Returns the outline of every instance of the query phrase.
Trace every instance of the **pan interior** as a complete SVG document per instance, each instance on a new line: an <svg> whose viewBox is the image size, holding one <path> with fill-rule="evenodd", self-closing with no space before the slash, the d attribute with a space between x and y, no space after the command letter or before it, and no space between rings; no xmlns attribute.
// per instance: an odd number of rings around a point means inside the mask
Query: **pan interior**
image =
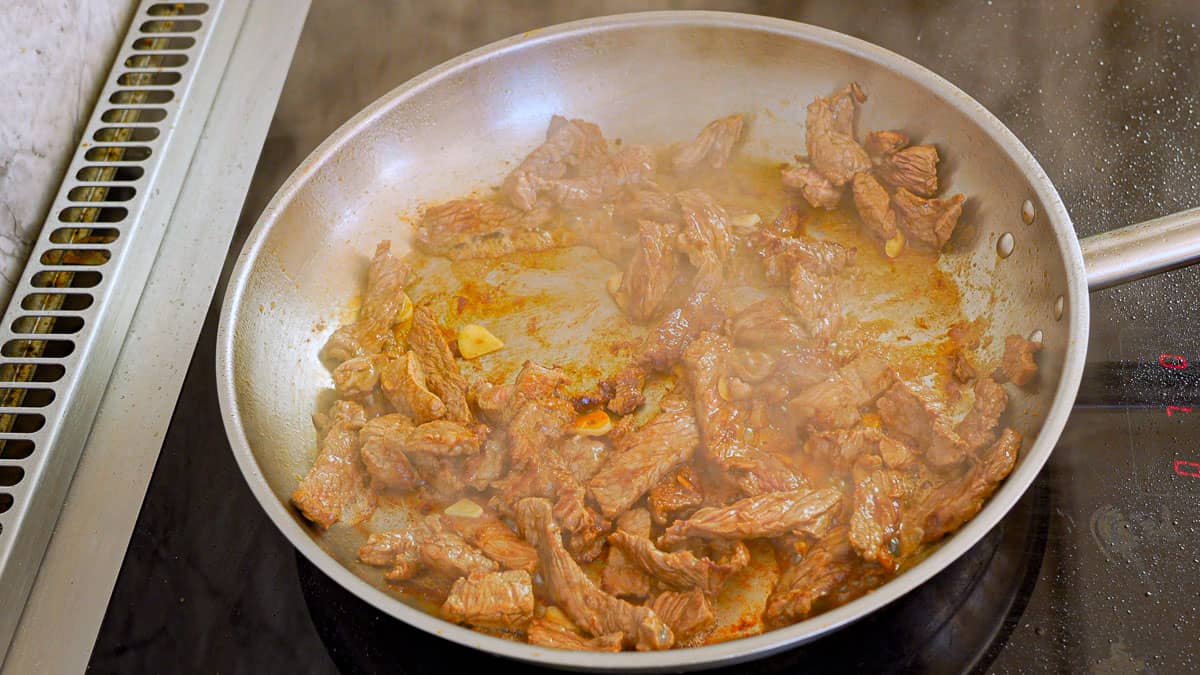
<svg viewBox="0 0 1200 675"><path fill-rule="evenodd" d="M1008 423L1027 437L1022 463L1045 461L1030 450L1055 396L1071 336L1067 319L1056 320L1056 298L1069 295L1067 260L1055 232L1045 186L1033 185L1011 151L977 121L983 111L954 89L931 90L928 77L910 64L897 70L882 50L859 50L847 39L789 23L682 17L670 20L614 21L524 37L401 87L345 126L298 169L262 217L232 282L223 324L230 337L223 371L237 417L231 436L243 436L256 470L248 477L275 516L313 461L316 440L309 416L329 400L332 382L317 353L330 332L354 315L353 299L362 292L368 260L377 240L390 239L398 255L411 251L411 223L426 204L498 185L513 163L541 141L551 114L595 121L610 139L657 144L687 138L713 118L735 112L749 113L750 123L742 154L783 162L804 151L805 106L814 98L857 80L871 98L860 110L858 130L901 129L916 141L936 144L941 151L944 192L968 195L967 209L940 265L961 291L966 317L986 316L996 357L1006 334L1042 332L1041 381L1035 386L1013 390ZM564 274L577 267L610 265L577 248L546 256L534 270L483 263L464 266L435 261L422 268L414 299L435 290L450 298L467 283L501 289L495 301L512 303L511 328L529 321L535 296L541 330L537 339L503 325L513 354L547 353L547 360L575 366L579 377L596 377L612 359L586 350L589 342L572 338L626 328L602 287L587 290L564 285ZM353 561L361 533L337 526L321 536L293 515L275 519L291 538L311 537L331 558L381 589L378 572ZM811 620L792 628L790 643L810 639L831 625ZM1012 255L1000 257L996 245L1005 233L1014 239ZM492 360L492 373L511 372L520 363ZM1021 206L1028 199L1039 217L1025 225ZM376 518L403 520L403 509L386 509Z"/></svg>

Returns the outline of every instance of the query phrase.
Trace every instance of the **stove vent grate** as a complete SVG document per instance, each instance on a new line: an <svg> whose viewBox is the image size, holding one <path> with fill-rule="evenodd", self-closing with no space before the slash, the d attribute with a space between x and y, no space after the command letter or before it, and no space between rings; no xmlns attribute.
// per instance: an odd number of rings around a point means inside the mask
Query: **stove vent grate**
<svg viewBox="0 0 1200 675"><path fill-rule="evenodd" d="M141 2L0 326L0 608L0 661L28 593L136 307L232 47L212 38L227 0L205 2Z"/></svg>

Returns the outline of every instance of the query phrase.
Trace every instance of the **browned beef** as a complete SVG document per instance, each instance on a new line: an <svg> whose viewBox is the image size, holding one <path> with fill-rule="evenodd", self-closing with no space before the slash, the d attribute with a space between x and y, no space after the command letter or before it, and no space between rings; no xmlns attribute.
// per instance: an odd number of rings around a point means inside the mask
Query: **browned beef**
<svg viewBox="0 0 1200 675"><path fill-rule="evenodd" d="M869 132L866 136L864 143L864 148L872 159L876 162L880 162L892 154L908 145L909 141L908 136L899 131L886 130Z"/></svg>
<svg viewBox="0 0 1200 675"><path fill-rule="evenodd" d="M847 429L836 429L824 431L812 431L805 440L803 450L807 456L826 461L839 468L849 469L860 456L875 451L883 435L876 429L862 425Z"/></svg>
<svg viewBox="0 0 1200 675"><path fill-rule="evenodd" d="M621 548L609 546L606 563L601 575L601 588L614 596L634 600L644 599L650 592L650 579L646 572L632 563ZM616 531L629 533L633 536L649 537L651 533L651 524L649 513L644 509L633 509L623 513L616 521Z"/></svg>
<svg viewBox="0 0 1200 675"><path fill-rule="evenodd" d="M938 190L937 166L939 158L937 149L931 145L918 145L904 148L889 154L881 160L877 170L881 179L894 188L903 188L919 196L928 198L934 196Z"/></svg>
<svg viewBox="0 0 1200 675"><path fill-rule="evenodd" d="M560 623L534 617L527 630L527 639L530 644L552 648L579 651L614 652L621 651L624 635L618 632L591 638L586 637L565 627Z"/></svg>
<svg viewBox="0 0 1200 675"><path fill-rule="evenodd" d="M415 427L408 433L404 446L407 454L424 453L439 457L452 457L479 453L481 440L476 430L448 420L435 420Z"/></svg>
<svg viewBox="0 0 1200 675"><path fill-rule="evenodd" d="M843 192L842 188L835 185L820 172L807 162L801 161L796 164L782 169L781 176L782 184L786 189L799 192L806 202L815 208L834 209L840 204Z"/></svg>
<svg viewBox="0 0 1200 675"><path fill-rule="evenodd" d="M708 558L698 557L686 549L675 552L660 551L647 536L639 536L626 531L619 530L608 537L609 543L621 551L627 559L659 582L669 587L684 590L696 588L708 594L714 594L720 589L728 575L735 570L730 566L719 564Z"/></svg>
<svg viewBox="0 0 1200 675"><path fill-rule="evenodd" d="M912 466L916 458L916 452L906 444L889 436L881 435L878 444L878 453L884 464L890 468L897 469L902 469Z"/></svg>
<svg viewBox="0 0 1200 675"><path fill-rule="evenodd" d="M867 99L857 84L852 84L828 97L815 99L808 107L806 125L806 140L809 162L835 186L841 186L850 181L854 174L871 169L871 162L866 152L855 140L853 135L857 104Z"/></svg>
<svg viewBox="0 0 1200 675"><path fill-rule="evenodd" d="M520 251L542 251L566 244L564 232L556 226L558 216L551 208L539 208L525 213L491 200L469 198L454 200L429 207L414 229L414 245L426 253L456 259L496 258Z"/></svg>
<svg viewBox="0 0 1200 675"><path fill-rule="evenodd" d="M802 391L787 404L790 418L797 427L811 425L819 429L849 428L861 419L860 408L867 406L883 393L895 377L887 362L871 354L861 354L840 368L829 378Z"/></svg>
<svg viewBox="0 0 1200 675"><path fill-rule="evenodd" d="M715 290L723 281L725 264L733 254L733 241L730 231L729 217L725 209L706 193L697 189L691 189L675 194L683 216L683 226L677 239L679 248L687 255L690 262L698 270L693 286L699 291Z"/></svg>
<svg viewBox="0 0 1200 675"><path fill-rule="evenodd" d="M418 549L421 563L433 571L451 578L463 577L475 572L493 572L499 569L499 565L477 548L469 544L459 535L442 527L439 522L438 531L433 532L422 541Z"/></svg>
<svg viewBox="0 0 1200 675"><path fill-rule="evenodd" d="M911 553L920 542L920 533L913 537L913 527L903 527L903 505L911 490L903 473L882 467L882 461L872 457L871 470L856 483L853 498L853 511L849 525L849 537L852 545L864 560L875 562L889 570L895 569L900 558Z"/></svg>
<svg viewBox="0 0 1200 675"><path fill-rule="evenodd" d="M421 498L436 501L453 501L465 491L466 485L464 481L463 460L462 456L440 456L433 454L414 452L407 457L424 483L420 486Z"/></svg>
<svg viewBox="0 0 1200 675"><path fill-rule="evenodd" d="M685 592L666 591L656 596L648 606L666 622L679 641L701 632L715 624L715 615L707 596L698 588Z"/></svg>
<svg viewBox="0 0 1200 675"><path fill-rule="evenodd" d="M853 194L855 206L863 225L869 234L881 240L890 240L897 234L896 215L892 208L890 196L887 191L872 174L864 172L855 175L853 179Z"/></svg>
<svg viewBox="0 0 1200 675"><path fill-rule="evenodd" d="M964 384L968 383L976 379L978 375L975 369L962 351L956 350L952 357L951 373L957 383Z"/></svg>
<svg viewBox="0 0 1200 675"><path fill-rule="evenodd" d="M805 555L788 561L778 582L768 601L763 619L768 627L777 627L796 622L809 616L815 604L824 598L831 598L834 602L851 600L886 581L885 576L856 557L849 543L847 529L841 526L811 547Z"/></svg>
<svg viewBox="0 0 1200 675"><path fill-rule="evenodd" d="M446 405L428 389L424 371L415 353L410 350L398 358L386 360L380 369L379 382L384 395L396 410L410 417L418 424L445 417Z"/></svg>
<svg viewBox="0 0 1200 675"><path fill-rule="evenodd" d="M643 220L638 223L638 245L622 277L621 283L615 295L615 299L629 317L636 322L645 322L657 314L677 275L677 257L672 243L678 231L674 225Z"/></svg>
<svg viewBox="0 0 1200 675"><path fill-rule="evenodd" d="M602 439L580 435L572 435L560 443L557 449L560 456L574 478L580 482L586 482L595 475L604 464L610 453L608 446Z"/></svg>
<svg viewBox="0 0 1200 675"><path fill-rule="evenodd" d="M347 401L337 401L332 408L324 435L319 439L317 455L312 467L291 496L291 500L307 519L326 529L339 520L354 525L369 516L374 504L373 496L367 488L367 476L359 457L359 431L365 423L363 408L359 404Z"/></svg>
<svg viewBox="0 0 1200 675"><path fill-rule="evenodd" d="M628 144L622 146L613 156L613 163L616 174L617 183L624 186L638 185L653 179L657 170L657 159L654 149L649 146L638 144Z"/></svg>
<svg viewBox="0 0 1200 675"><path fill-rule="evenodd" d="M779 346L786 347L806 342L806 333L791 314L787 305L781 298L770 297L751 304L734 316L730 323L730 333L735 343L740 345L759 348Z"/></svg>
<svg viewBox="0 0 1200 675"><path fill-rule="evenodd" d="M472 572L466 577L457 579L441 609L443 616L451 621L475 626L511 630L523 627L533 618L534 598L530 573L522 570L498 572Z"/></svg>
<svg viewBox="0 0 1200 675"><path fill-rule="evenodd" d="M463 479L466 484L477 491L485 490L507 473L509 457L507 443L507 438L502 432L492 432L481 446L480 452L467 458L464 463L464 474Z"/></svg>
<svg viewBox="0 0 1200 675"><path fill-rule="evenodd" d="M1000 382L1009 381L1018 386L1022 386L1032 381L1037 372L1037 365L1034 357L1042 348L1042 343L1028 340L1019 335L1012 334L1005 337L1005 346L1000 365L994 376Z"/></svg>
<svg viewBox="0 0 1200 675"><path fill-rule="evenodd" d="M555 114L548 128L545 142L530 153L506 179L502 189L504 193L515 206L526 211L537 206L539 190L553 185L552 181L596 174L608 161L607 144L599 128L595 124L579 119L569 120Z"/></svg>
<svg viewBox="0 0 1200 675"><path fill-rule="evenodd" d="M822 276L835 275L854 263L856 250L847 248L835 242L817 240L804 236L781 236L768 232L762 232L758 238L765 273L769 281L776 283L787 283L794 267L801 266L813 273Z"/></svg>
<svg viewBox="0 0 1200 675"><path fill-rule="evenodd" d="M987 377L978 379L974 387L975 399L972 408L957 426L956 431L965 444L973 451L991 443L995 438L994 431L1008 403L1008 397L1004 388L993 380Z"/></svg>
<svg viewBox="0 0 1200 675"><path fill-rule="evenodd" d="M678 362L688 344L703 331L716 330L725 320L724 311L715 295L705 292L697 292L690 296L683 306L672 311L653 329L644 338L637 359L638 364L654 371L663 372L669 371Z"/></svg>
<svg viewBox="0 0 1200 675"><path fill-rule="evenodd" d="M366 543L358 549L357 556L360 561L372 566L389 568L387 579L393 582L403 581L414 577L421 571L420 552L420 545L430 533L421 520L410 527L396 531L373 533L369 535Z"/></svg>
<svg viewBox="0 0 1200 675"><path fill-rule="evenodd" d="M745 498L727 506L702 508L686 520L676 521L665 532L660 543L668 547L692 537L708 539L748 539L762 537L773 537L791 533L805 533L819 538L825 534L841 503L842 496L839 490L828 488L817 490L804 489L760 494Z"/></svg>
<svg viewBox="0 0 1200 675"><path fill-rule="evenodd" d="M538 460L548 447L553 445L564 436L567 428L575 418L574 408L568 400L558 395L558 388L569 380L559 368L548 368L527 360L516 379L513 405L514 413L508 428L512 464L516 468L521 468Z"/></svg>
<svg viewBox="0 0 1200 675"><path fill-rule="evenodd" d="M647 502L654 522L664 527L677 518L685 518L689 516L704 503L704 496L695 469L688 463L662 478L649 492Z"/></svg>
<svg viewBox="0 0 1200 675"><path fill-rule="evenodd" d="M338 328L331 336L322 350L321 357L338 363L357 356L372 356L395 344L392 330L398 313L405 301L403 290L410 273L408 266L390 252L390 241L382 241L377 246L369 268L365 296L356 322Z"/></svg>
<svg viewBox="0 0 1200 675"><path fill-rule="evenodd" d="M537 552L500 519L490 513L486 512L476 517L442 515L441 520L443 524L464 538L467 542L481 550L486 556L500 564L504 568L510 570L523 570L533 573L537 568Z"/></svg>
<svg viewBox="0 0 1200 675"><path fill-rule="evenodd" d="M957 434L952 421L944 410L944 404L928 392L902 381L898 381L880 398L877 407L885 428L899 439L923 451L927 462L934 467L950 466L963 460L970 449Z"/></svg>
<svg viewBox="0 0 1200 675"><path fill-rule="evenodd" d="M687 172L702 166L720 169L727 164L735 146L741 135L745 120L739 113L712 121L703 128L696 138L680 146L672 158L673 167L678 172Z"/></svg>
<svg viewBox="0 0 1200 675"><path fill-rule="evenodd" d="M466 425L474 424L474 420L466 400L467 383L461 374L440 325L429 307L423 305L416 307L408 338L410 347L417 357L423 370L428 389L440 398L446 408L446 419Z"/></svg>
<svg viewBox="0 0 1200 675"><path fill-rule="evenodd" d="M776 281L786 280L789 287L789 297L794 315L810 336L826 338L831 337L840 325L841 315L836 275L854 260L854 251L835 243L796 237L779 237L766 232L759 238L766 274L769 280Z"/></svg>
<svg viewBox="0 0 1200 675"><path fill-rule="evenodd" d="M689 460L699 443L699 435L691 404L684 397L675 393L662 399L660 413L635 432L620 435L614 442L614 449L610 457L587 483L589 492L605 516L612 518L625 511L666 474L680 464Z"/></svg>
<svg viewBox="0 0 1200 675"><path fill-rule="evenodd" d="M781 351L775 362L777 373L787 387L794 391L799 391L824 381L834 375L837 367L833 357L821 342L816 340L806 340Z"/></svg>
<svg viewBox="0 0 1200 675"><path fill-rule="evenodd" d="M983 451L977 461L959 477L941 484L931 491L915 509L921 516L919 522L923 524L924 542L933 542L956 530L978 513L985 502L1014 467L1020 451L1022 439L1018 432L1006 428L995 443Z"/></svg>
<svg viewBox="0 0 1200 675"><path fill-rule="evenodd" d="M544 499L530 498L517 503L517 518L522 534L538 550L541 573L549 599L563 610L569 619L595 637L622 632L626 645L642 650L667 649L675 641L668 626L648 608L634 606L601 590L586 576L563 546L558 525L553 521L551 504Z"/></svg>
<svg viewBox="0 0 1200 675"><path fill-rule="evenodd" d="M612 390L612 395L607 404L609 410L620 415L628 415L644 404L645 398L643 391L646 375L645 371L641 366L634 364L629 364L620 369L611 379L607 381L607 386Z"/></svg>
<svg viewBox="0 0 1200 675"><path fill-rule="evenodd" d="M723 477L737 484L744 493L751 494L800 488L804 481L775 455L745 441L745 434L749 419L749 410L735 401L727 400L720 395L722 378L729 378L732 346L727 337L707 332L694 339L684 353L683 360L685 372L694 397L694 411L704 446L706 460L722 471Z"/></svg>
<svg viewBox="0 0 1200 675"><path fill-rule="evenodd" d="M373 486L378 489L413 490L423 481L410 462L405 452L409 436L413 429L413 424L409 418L401 414L387 414L368 420L358 434L361 445L361 459L372 481Z"/></svg>
<svg viewBox="0 0 1200 675"><path fill-rule="evenodd" d="M513 414L512 404L515 387L511 385L498 385L485 381L478 381L469 386L468 397L475 405L484 420L495 425L507 425Z"/></svg>
<svg viewBox="0 0 1200 675"><path fill-rule="evenodd" d="M680 224L682 221L675 196L667 192L657 189L637 189L627 191L624 196L615 202L613 217L619 221L632 224L640 220L648 220L661 223Z"/></svg>
<svg viewBox="0 0 1200 675"><path fill-rule="evenodd" d="M797 266L793 269L789 282L789 297L796 316L808 334L814 337L826 339L833 337L841 326L841 308L836 285L829 279L816 275L803 266Z"/></svg>
<svg viewBox="0 0 1200 675"><path fill-rule="evenodd" d="M924 199L903 188L899 188L892 194L892 204L897 216L897 226L904 234L908 241L919 242L935 250L940 250L950 238L956 227L963 208L964 196L960 194L944 199Z"/></svg>
<svg viewBox="0 0 1200 675"><path fill-rule="evenodd" d="M343 397L359 397L371 394L379 381L381 366L386 363L386 357L380 355L354 357L341 362L333 371L332 375L336 391Z"/></svg>

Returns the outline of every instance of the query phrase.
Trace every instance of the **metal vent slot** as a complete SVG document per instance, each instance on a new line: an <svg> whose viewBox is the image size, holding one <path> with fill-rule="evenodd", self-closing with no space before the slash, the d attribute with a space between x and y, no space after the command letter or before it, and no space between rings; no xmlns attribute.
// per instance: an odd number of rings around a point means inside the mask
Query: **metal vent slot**
<svg viewBox="0 0 1200 675"><path fill-rule="evenodd" d="M209 3L160 3L152 5L147 11L147 14L151 16L194 16L206 13L209 9Z"/></svg>
<svg viewBox="0 0 1200 675"><path fill-rule="evenodd" d="M52 243L85 244L101 244L116 241L119 236L119 230L112 228L95 228L61 227L52 231L49 238ZM72 192L79 189L75 188Z"/></svg>
<svg viewBox="0 0 1200 675"><path fill-rule="evenodd" d="M85 154L85 159L89 161L106 162L135 162L147 160L152 154L150 147L140 146L97 146L88 150Z"/></svg>
<svg viewBox="0 0 1200 675"><path fill-rule="evenodd" d="M100 201L113 202L121 202L130 200L137 192L134 188L126 186L80 186L72 189L68 194L68 200L76 202L96 202Z"/></svg>
<svg viewBox="0 0 1200 675"><path fill-rule="evenodd" d="M183 66L188 63L188 57L184 54L164 54L160 55L136 55L128 57L123 64L127 68L178 68Z"/></svg>
<svg viewBox="0 0 1200 675"><path fill-rule="evenodd" d="M0 402L20 398L23 407L38 408L45 407L54 401L56 394L52 389L22 389L0 388ZM15 459L24 458L15 456L15 446L3 449L14 455L5 454L0 457L8 459ZM32 450L32 444L30 444L30 454Z"/></svg>
<svg viewBox="0 0 1200 675"><path fill-rule="evenodd" d="M31 280L30 285L36 288L91 288L97 286L102 280L102 275L98 272L91 272L73 271L69 272L53 271L43 271L35 274Z"/></svg>
<svg viewBox="0 0 1200 675"><path fill-rule="evenodd" d="M141 166L119 165L107 166L95 165L82 167L76 174L76 179L85 182L131 182L140 179L144 174L144 170Z"/></svg>
<svg viewBox="0 0 1200 675"><path fill-rule="evenodd" d="M197 31L201 26L201 22L196 20L154 20L145 22L140 26L139 30L144 33L184 33Z"/></svg>
<svg viewBox="0 0 1200 675"><path fill-rule="evenodd" d="M167 86L175 84L180 81L181 77L180 73L172 71L154 71L152 72L126 72L119 76L117 81L119 85L139 87L144 86Z"/></svg>
<svg viewBox="0 0 1200 675"><path fill-rule="evenodd" d="M142 0L131 28L109 74L76 153L0 327L0 507L0 607L18 609L0 613L0 663L61 505L100 401L94 392L107 382L141 294L205 119L179 114L190 99L202 110L215 91L232 43L213 39L213 25L240 20L223 1L170 3Z"/></svg>
<svg viewBox="0 0 1200 675"><path fill-rule="evenodd" d="M126 207L104 206L91 206L87 207L68 207L59 212L58 221L67 223L80 222L101 222L108 223L119 222L127 218L128 212Z"/></svg>
<svg viewBox="0 0 1200 675"><path fill-rule="evenodd" d="M53 363L24 363L15 368L10 363L0 367L0 382L55 382L61 379L65 373L65 369L62 365Z"/></svg>
<svg viewBox="0 0 1200 675"><path fill-rule="evenodd" d="M182 50L190 48L195 45L195 39L191 37L171 37L169 38L141 38L134 41L133 46L134 50L145 51Z"/></svg>
<svg viewBox="0 0 1200 675"><path fill-rule="evenodd" d="M162 121L166 116L166 110L159 108L116 108L105 111L102 116L102 121L108 123L130 123L135 121L145 123L153 123Z"/></svg>
<svg viewBox="0 0 1200 675"><path fill-rule="evenodd" d="M75 349L75 342L68 340L55 340L18 338L5 342L0 348L0 355L13 358L63 358L73 353Z"/></svg>
<svg viewBox="0 0 1200 675"><path fill-rule="evenodd" d="M110 102L116 104L135 104L139 103L158 104L166 103L170 101L174 98L174 92L170 90L160 89L139 89L137 90L120 90L113 93L109 98Z"/></svg>
<svg viewBox="0 0 1200 675"><path fill-rule="evenodd" d="M13 321L11 329L14 333L23 334L75 334L84 326L83 318L76 316L46 316L23 316Z"/></svg>
<svg viewBox="0 0 1200 675"><path fill-rule="evenodd" d="M147 142L158 138L159 132L158 128L147 126L137 126L135 127L107 127L97 130L93 135L93 139L100 142Z"/></svg>

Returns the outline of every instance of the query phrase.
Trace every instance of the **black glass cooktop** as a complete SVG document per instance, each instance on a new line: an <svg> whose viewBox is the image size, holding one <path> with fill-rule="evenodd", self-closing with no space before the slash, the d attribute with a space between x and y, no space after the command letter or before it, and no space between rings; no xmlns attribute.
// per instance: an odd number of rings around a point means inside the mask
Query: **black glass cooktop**
<svg viewBox="0 0 1200 675"><path fill-rule="evenodd" d="M1093 295L1092 332L1084 385L1061 442L1037 481L1005 519L971 551L924 586L866 619L814 643L753 664L753 670L774 673L822 668L874 672L1190 672L1200 668L1195 643L1200 621L1200 271L1192 268ZM1190 2L1122 3L915 2L870 4L843 2L655 2L656 7L703 7L780 15L854 34L906 55L949 78L997 114L1029 147L1056 183L1082 236L1200 204L1200 27L1200 7ZM213 387L214 315L210 312L90 663L97 672L472 672L523 667L473 652L401 625L360 602L300 557L274 529L245 486L226 443ZM284 176L336 125L374 98L420 71L479 44L536 26L633 8L624 2L452 3L329 2L314 5L242 220L243 235Z"/></svg>

